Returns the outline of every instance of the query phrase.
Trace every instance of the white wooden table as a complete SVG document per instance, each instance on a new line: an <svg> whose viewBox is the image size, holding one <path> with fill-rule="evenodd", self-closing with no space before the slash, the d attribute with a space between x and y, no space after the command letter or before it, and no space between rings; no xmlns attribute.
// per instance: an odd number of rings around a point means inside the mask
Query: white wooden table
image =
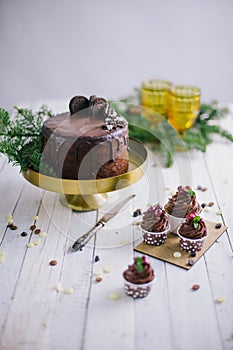
<svg viewBox="0 0 233 350"><path fill-rule="evenodd" d="M199 152L177 154L174 166L168 169L161 168L158 158L151 154L146 174L138 183L126 189L109 194L108 204L97 212L75 213L60 204L58 194L42 190L26 182L20 174L18 168L11 167L4 157L0 158L0 250L5 253L5 262L0 263L0 350L31 350L116 349L203 350L233 349L233 270L232 237L233 217L232 213L233 193L233 144L218 139L208 149L206 155ZM138 254L132 248L142 240L140 230L131 214L138 208L145 209L149 203L166 202L171 190L165 188L175 189L179 184L191 185L195 190L199 184L208 188L206 192L196 191L200 203L213 201L215 203L210 212L204 212L204 218L212 221L225 223L229 228L207 252L190 271L175 266L153 258L147 257L155 270L157 278L150 295L143 299L134 300L124 294L122 277L122 273ZM82 252L73 253L69 251L73 240L89 229L103 213L121 199L134 192L137 196L126 208L103 229L97 235ZM29 230L35 215L39 217L37 227L47 233L47 237L39 237ZM13 231L7 228L6 218L7 214L12 214L17 230ZM233 121L231 115L223 125L233 131ZM40 239L39 244L30 249L26 243ZM192 284L200 284L200 289L196 291L191 290ZM98 283L94 279L102 271L102 281ZM54 259L59 263L55 266L50 266L49 262ZM65 294L66 289L73 288L73 294ZM220 216L215 213L220 209L224 213ZM120 298L111 300L112 293ZM25 237L20 236L23 231L29 234ZM96 255L100 260L95 263ZM61 286L61 292L55 289Z"/></svg>

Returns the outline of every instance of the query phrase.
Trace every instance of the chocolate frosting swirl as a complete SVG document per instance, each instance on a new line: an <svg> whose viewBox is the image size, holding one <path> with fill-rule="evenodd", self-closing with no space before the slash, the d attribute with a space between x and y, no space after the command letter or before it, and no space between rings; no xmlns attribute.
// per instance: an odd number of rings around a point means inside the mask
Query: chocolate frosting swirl
<svg viewBox="0 0 233 350"><path fill-rule="evenodd" d="M207 229L204 221L202 218L198 223L198 225L196 229L194 226L192 220L191 220L188 218L186 218L184 222L182 224L179 230L179 233L182 237L190 239L199 239L204 237L207 236Z"/></svg>
<svg viewBox="0 0 233 350"><path fill-rule="evenodd" d="M165 231L168 227L168 219L165 212L162 208L162 207L158 205L154 207L153 206L143 213L142 223L141 224L142 229L143 229L150 232L161 232Z"/></svg>
<svg viewBox="0 0 233 350"><path fill-rule="evenodd" d="M188 215L194 213L198 213L201 211L201 207L196 198L196 195L192 195L188 192L182 187L183 190L178 189L181 187L178 187L177 193L170 198L169 197L168 203L164 206L166 212L174 217L183 218Z"/></svg>
<svg viewBox="0 0 233 350"><path fill-rule="evenodd" d="M129 282L136 284L142 284L151 282L154 278L154 271L150 264L144 260L143 265L143 271L139 272L138 271L136 267L136 258L134 258L134 262L133 264L128 266L128 269L124 271L123 275L125 279Z"/></svg>

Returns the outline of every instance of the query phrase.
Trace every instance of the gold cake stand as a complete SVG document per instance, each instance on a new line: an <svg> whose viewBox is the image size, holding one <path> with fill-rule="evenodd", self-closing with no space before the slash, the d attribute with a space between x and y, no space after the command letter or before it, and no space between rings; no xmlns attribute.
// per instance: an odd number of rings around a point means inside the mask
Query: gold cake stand
<svg viewBox="0 0 233 350"><path fill-rule="evenodd" d="M127 187L135 183L142 178L145 172L146 168L148 155L147 150L143 144L131 139L129 141L129 171L126 173L118 176L100 179L90 180L73 180L58 178L47 176L29 169L22 173L25 179L32 184L43 189L54 192L61 193L60 200L62 204L76 211L88 211L97 209L103 206L107 201L107 193Z"/></svg>

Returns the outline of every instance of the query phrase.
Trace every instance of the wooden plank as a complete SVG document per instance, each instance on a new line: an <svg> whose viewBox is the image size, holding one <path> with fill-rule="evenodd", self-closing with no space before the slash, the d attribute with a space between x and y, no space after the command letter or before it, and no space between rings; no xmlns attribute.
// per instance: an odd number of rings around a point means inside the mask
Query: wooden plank
<svg viewBox="0 0 233 350"><path fill-rule="evenodd" d="M39 215L42 219L43 229L47 230L48 234L45 239L41 239L41 245L27 250L24 243L21 248L25 256L12 303L10 307L4 330L2 336L2 345L3 349L10 349L16 347L20 349L42 349L46 347L54 304L56 299L55 285L59 279L60 273L60 268L59 263L56 267L49 266L49 261L56 258L59 262L63 260L64 252L66 248L66 233L68 229L71 212L69 209L60 205L57 194L46 192L44 202L40 209ZM28 207L32 209L36 202L34 191L41 191L38 189L31 188L28 194L25 190L25 195L18 207L21 216ZM31 198L30 206L28 203L28 198ZM50 209L53 213L50 217Z"/></svg>
<svg viewBox="0 0 233 350"><path fill-rule="evenodd" d="M83 251L74 252L70 252L69 248L77 237L91 228L89 227L96 223L96 212L78 213L73 213L68 233L67 249L61 267L59 280L62 286L62 290L61 293L57 293L55 306L52 319L49 339L48 344L48 349L64 349L71 350L75 348L78 349L82 349L84 340L83 335L85 330L87 319L87 312L89 305L91 282L92 284L93 254L93 249L89 247L84 248ZM69 287L74 288L74 293L71 295L65 295L63 290Z"/></svg>

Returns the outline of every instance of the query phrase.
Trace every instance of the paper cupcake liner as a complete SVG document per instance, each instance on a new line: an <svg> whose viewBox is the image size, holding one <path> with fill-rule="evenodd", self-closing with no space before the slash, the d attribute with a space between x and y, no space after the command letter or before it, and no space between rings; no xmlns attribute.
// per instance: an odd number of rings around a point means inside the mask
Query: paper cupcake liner
<svg viewBox="0 0 233 350"><path fill-rule="evenodd" d="M167 229L168 230L166 230L162 232L155 232L147 231L143 229L142 230L143 239L146 244L151 245L158 246L165 243L167 236L168 233L170 229L170 224Z"/></svg>
<svg viewBox="0 0 233 350"><path fill-rule="evenodd" d="M143 298L147 296L150 292L152 288L155 278L152 281L144 284L136 284L129 282L125 279L124 280L124 290L126 294L126 295L130 296L135 299L138 298Z"/></svg>
<svg viewBox="0 0 233 350"><path fill-rule="evenodd" d="M179 230L178 228L177 233L178 234L180 241L180 248L185 251L190 253L198 251L200 251L203 247L204 242L207 236L204 237L199 239L189 239L184 237L180 235Z"/></svg>

